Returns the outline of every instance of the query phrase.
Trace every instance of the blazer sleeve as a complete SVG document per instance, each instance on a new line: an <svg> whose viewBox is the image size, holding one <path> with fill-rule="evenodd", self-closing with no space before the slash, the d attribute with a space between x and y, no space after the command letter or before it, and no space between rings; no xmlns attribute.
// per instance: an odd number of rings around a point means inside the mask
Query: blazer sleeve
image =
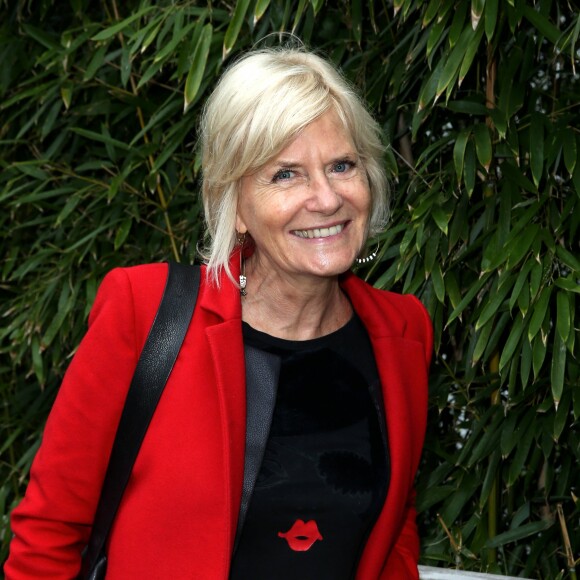
<svg viewBox="0 0 580 580"><path fill-rule="evenodd" d="M415 492L413 487L409 492L405 508L404 519L401 530L381 574L381 579L385 580L395 578L403 580L419 580L418 565L420 553L420 542L416 523ZM423 304L415 297L410 297L417 309L411 313L409 328L414 338L423 344L426 367L428 370L431 362L433 347L433 334L431 320ZM421 431L421 448L414 449L415 462L413 469L417 469L426 427L428 383L416 385L417 400L424 401L423 408L419 410L420 424L413 426Z"/></svg>
<svg viewBox="0 0 580 580"><path fill-rule="evenodd" d="M24 498L11 515L13 537L5 570L6 580L50 578L54 580L75 578L80 569L81 551L87 543L118 422L142 344L136 337L134 305L130 279L124 269L110 271L101 285L89 318L89 327L66 373L46 425L41 446L32 465L29 484Z"/></svg>
<svg viewBox="0 0 580 580"><path fill-rule="evenodd" d="M413 489L406 506L405 519L404 524L396 542L389 556L381 575L381 580L390 580L395 578L403 580L419 580L418 568L418 564L420 549L420 545L416 521L415 498L415 493Z"/></svg>

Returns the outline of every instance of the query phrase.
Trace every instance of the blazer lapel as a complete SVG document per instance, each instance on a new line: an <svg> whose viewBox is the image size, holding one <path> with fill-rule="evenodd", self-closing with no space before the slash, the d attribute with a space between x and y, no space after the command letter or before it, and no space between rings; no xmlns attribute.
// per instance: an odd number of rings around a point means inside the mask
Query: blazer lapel
<svg viewBox="0 0 580 580"><path fill-rule="evenodd" d="M245 349L246 375L246 406L247 410L246 425L246 440L244 474L240 509L234 551L238 544L250 501L262 462L270 430L273 413L275 406L280 367L280 360L277 356L247 345Z"/></svg>
<svg viewBox="0 0 580 580"><path fill-rule="evenodd" d="M401 500L408 497L420 456L421 445L415 439L422 439L423 434L413 427L424 423L419 417L426 407L426 400L415 400L417 390L413 386L425 381L425 368L419 363L423 358L422 345L418 342L397 337L374 338L371 336L382 387L384 401L389 447L390 469L390 481L385 504L366 545L356 578L377 578L382 565L381 555L389 552L403 525L406 507Z"/></svg>
<svg viewBox="0 0 580 580"><path fill-rule="evenodd" d="M224 471L224 481L221 486L224 490L225 517L224 526L229 543L227 553L232 554L235 527L239 510L244 467L244 458L246 410L244 362L243 344L240 325L240 320L231 320L207 328L206 333L210 347L216 380L215 387L220 407L222 452ZM213 387L208 384L208 389ZM214 484L220 485L221 481Z"/></svg>

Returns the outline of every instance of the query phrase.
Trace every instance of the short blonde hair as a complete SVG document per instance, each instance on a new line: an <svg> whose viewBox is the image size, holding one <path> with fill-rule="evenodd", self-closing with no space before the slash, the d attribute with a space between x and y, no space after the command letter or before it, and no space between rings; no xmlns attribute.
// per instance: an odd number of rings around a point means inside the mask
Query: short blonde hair
<svg viewBox="0 0 580 580"><path fill-rule="evenodd" d="M369 235L375 235L384 228L388 213L388 183L382 159L384 149L382 144L380 127L366 109L356 92L331 63L312 52L295 48L259 49L246 54L225 71L206 104L201 120L202 170L203 174L202 195L206 224L206 244L200 253L208 265L208 276L217 282L223 267L230 278L229 259L236 242L235 226L238 197L243 176L255 172L269 162L293 140L301 130L331 109L336 111L350 135L367 175L372 199L369 223Z"/></svg>

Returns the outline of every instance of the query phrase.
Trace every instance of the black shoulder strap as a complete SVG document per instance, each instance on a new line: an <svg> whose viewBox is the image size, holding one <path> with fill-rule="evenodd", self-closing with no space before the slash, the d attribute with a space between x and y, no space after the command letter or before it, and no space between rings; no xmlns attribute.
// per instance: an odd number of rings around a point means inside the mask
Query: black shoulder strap
<svg viewBox="0 0 580 580"><path fill-rule="evenodd" d="M104 546L144 437L180 349L193 314L200 283L200 268L170 262L166 285L160 305L134 372L116 434L94 521L91 535L83 563L83 575L88 576L96 565Z"/></svg>

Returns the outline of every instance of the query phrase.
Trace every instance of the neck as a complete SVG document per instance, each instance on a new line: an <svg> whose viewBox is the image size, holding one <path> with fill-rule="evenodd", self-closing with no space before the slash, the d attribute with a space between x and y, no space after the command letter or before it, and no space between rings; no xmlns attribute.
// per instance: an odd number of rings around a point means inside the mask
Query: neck
<svg viewBox="0 0 580 580"><path fill-rule="evenodd" d="M242 298L242 319L256 329L276 337L291 340L305 340L319 337L330 333L345 325L352 315L352 306L340 288L337 277L287 276L278 272L262 272L260 267L249 259L246 265L247 287L247 295Z"/></svg>

